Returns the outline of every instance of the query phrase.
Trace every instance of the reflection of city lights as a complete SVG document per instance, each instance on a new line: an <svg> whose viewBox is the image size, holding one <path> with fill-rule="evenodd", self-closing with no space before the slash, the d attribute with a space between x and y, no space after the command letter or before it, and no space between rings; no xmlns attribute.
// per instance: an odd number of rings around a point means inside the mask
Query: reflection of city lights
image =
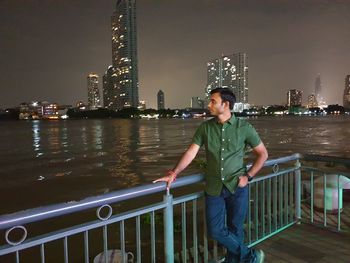
<svg viewBox="0 0 350 263"><path fill-rule="evenodd" d="M34 150L36 151L40 150L40 140L41 142L40 133L40 128L39 124L41 124L37 121L33 121L32 123L33 127L32 125L33 137L33 142Z"/></svg>

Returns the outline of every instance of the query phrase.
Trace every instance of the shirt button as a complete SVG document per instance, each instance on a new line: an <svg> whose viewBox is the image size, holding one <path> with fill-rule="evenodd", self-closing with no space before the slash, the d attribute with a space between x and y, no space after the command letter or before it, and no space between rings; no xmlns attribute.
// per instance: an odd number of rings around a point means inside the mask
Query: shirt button
<svg viewBox="0 0 350 263"><path fill-rule="evenodd" d="M225 141L225 139L222 139L222 141Z"/></svg>
<svg viewBox="0 0 350 263"><path fill-rule="evenodd" d="M224 160L224 158L221 158L221 160Z"/></svg>
<svg viewBox="0 0 350 263"><path fill-rule="evenodd" d="M224 181L224 178L222 178L222 181Z"/></svg>
<svg viewBox="0 0 350 263"><path fill-rule="evenodd" d="M224 128L221 130L224 131Z"/></svg>
<svg viewBox="0 0 350 263"><path fill-rule="evenodd" d="M221 170L224 170L224 168L221 168Z"/></svg>
<svg viewBox="0 0 350 263"><path fill-rule="evenodd" d="M224 151L224 148L222 148L222 151Z"/></svg>

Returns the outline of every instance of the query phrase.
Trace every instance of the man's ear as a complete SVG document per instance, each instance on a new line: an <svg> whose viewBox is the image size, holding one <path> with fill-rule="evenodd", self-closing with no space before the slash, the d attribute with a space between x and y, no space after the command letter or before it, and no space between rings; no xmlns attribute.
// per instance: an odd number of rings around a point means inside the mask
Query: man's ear
<svg viewBox="0 0 350 263"><path fill-rule="evenodd" d="M224 104L225 109L227 107L229 110L230 108L230 106L229 101L225 101Z"/></svg>

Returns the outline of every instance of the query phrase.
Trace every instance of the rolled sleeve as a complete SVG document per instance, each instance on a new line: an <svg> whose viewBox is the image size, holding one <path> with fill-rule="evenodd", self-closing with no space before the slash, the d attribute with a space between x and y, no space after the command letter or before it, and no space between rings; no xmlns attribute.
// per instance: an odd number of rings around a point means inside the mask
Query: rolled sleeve
<svg viewBox="0 0 350 263"><path fill-rule="evenodd" d="M204 123L202 123L198 128L196 131L194 137L193 135L192 143L196 144L201 147L202 145L203 147L204 141Z"/></svg>
<svg viewBox="0 0 350 263"><path fill-rule="evenodd" d="M253 148L257 146L261 143L261 140L257 132L253 126L249 124L248 125L246 133L246 138L245 142L251 147Z"/></svg>

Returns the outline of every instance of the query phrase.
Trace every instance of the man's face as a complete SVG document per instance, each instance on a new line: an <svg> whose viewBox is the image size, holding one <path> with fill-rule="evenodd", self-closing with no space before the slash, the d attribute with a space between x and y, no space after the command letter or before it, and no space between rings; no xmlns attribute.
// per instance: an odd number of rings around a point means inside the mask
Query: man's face
<svg viewBox="0 0 350 263"><path fill-rule="evenodd" d="M209 105L208 103L208 108L212 116L218 116L219 114L223 114L225 110L226 110L228 106L228 102L223 102L221 98L220 93L215 93L211 95Z"/></svg>

